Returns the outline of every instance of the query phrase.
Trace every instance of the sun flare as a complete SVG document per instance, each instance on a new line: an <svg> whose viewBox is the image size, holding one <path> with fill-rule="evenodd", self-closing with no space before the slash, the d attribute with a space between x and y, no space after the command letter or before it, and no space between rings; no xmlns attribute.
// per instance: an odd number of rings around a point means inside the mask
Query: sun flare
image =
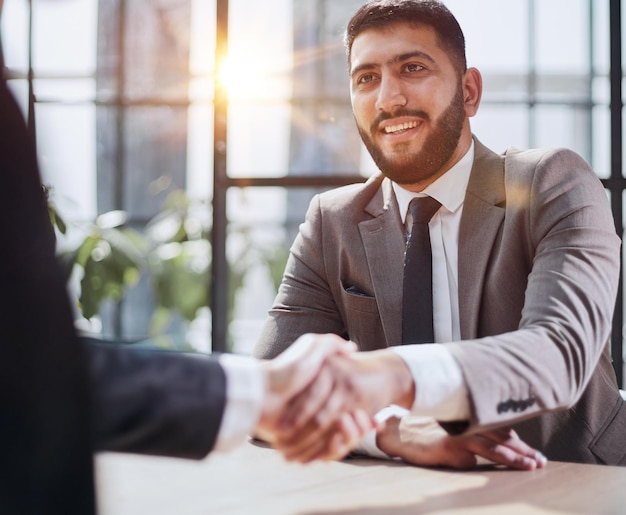
<svg viewBox="0 0 626 515"><path fill-rule="evenodd" d="M230 55L224 59L218 67L217 75L220 86L226 90L229 100L245 100L270 98L280 94L290 93L290 76L283 71L272 70L270 64L258 59L243 58Z"/></svg>

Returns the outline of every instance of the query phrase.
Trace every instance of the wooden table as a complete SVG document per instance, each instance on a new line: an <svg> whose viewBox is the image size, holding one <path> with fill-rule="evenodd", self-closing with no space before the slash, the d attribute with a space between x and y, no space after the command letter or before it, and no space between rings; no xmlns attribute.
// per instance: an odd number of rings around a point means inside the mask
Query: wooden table
<svg viewBox="0 0 626 515"><path fill-rule="evenodd" d="M278 515L354 514L389 515L425 513L490 515L533 514L626 514L626 468L552 462L543 470L522 472L484 467L468 472L413 467L402 463L367 459L351 459L340 462L314 463L306 466L288 463L274 450L247 443L231 454L213 454L201 462L110 453L97 455L96 464L100 513L104 515L201 515L205 514Z"/></svg>

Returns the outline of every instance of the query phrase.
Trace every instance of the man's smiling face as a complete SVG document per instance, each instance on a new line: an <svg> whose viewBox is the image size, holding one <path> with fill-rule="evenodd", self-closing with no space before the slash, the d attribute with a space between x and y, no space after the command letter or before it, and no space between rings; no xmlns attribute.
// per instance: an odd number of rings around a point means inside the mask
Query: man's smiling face
<svg viewBox="0 0 626 515"><path fill-rule="evenodd" d="M451 60L439 43L435 31L427 26L416 27L407 23L397 23L387 27L367 29L356 37L351 48L350 76L352 106L359 133L377 165L386 176L409 189L420 191L444 173L461 158L469 146L471 135L467 115L465 103L464 76L455 69Z"/></svg>

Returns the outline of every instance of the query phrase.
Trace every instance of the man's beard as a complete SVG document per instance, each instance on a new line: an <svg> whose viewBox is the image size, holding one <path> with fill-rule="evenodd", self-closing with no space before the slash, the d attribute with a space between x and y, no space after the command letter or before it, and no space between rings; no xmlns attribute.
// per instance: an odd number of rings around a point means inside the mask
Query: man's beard
<svg viewBox="0 0 626 515"><path fill-rule="evenodd" d="M426 112L402 109L396 111L392 114L382 112L373 123L368 134L362 127L358 126L359 133L365 145L376 164L386 177L401 185L413 184L438 174L442 168L449 160L457 147L465 120L463 89L459 86L456 93L450 104L434 123L432 132L428 135L420 151L412 153L407 151L403 154L394 153L392 158L388 159L370 136L377 131L380 123L386 119L402 116L416 116L427 122L431 119Z"/></svg>

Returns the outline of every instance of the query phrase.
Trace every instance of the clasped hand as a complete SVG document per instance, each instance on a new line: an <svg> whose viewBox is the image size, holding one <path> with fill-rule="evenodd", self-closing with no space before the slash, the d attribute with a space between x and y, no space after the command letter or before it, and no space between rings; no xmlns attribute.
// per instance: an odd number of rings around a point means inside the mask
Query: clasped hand
<svg viewBox="0 0 626 515"><path fill-rule="evenodd" d="M320 335L307 334L298 339L291 347L273 360L264 363L266 374L266 396L256 434L279 449L288 460L306 462L318 459L338 459L349 453L369 431L377 427L374 415L385 406L403 397L411 404L413 396L413 381L403 360L392 353L357 353L354 344L332 334Z"/></svg>

